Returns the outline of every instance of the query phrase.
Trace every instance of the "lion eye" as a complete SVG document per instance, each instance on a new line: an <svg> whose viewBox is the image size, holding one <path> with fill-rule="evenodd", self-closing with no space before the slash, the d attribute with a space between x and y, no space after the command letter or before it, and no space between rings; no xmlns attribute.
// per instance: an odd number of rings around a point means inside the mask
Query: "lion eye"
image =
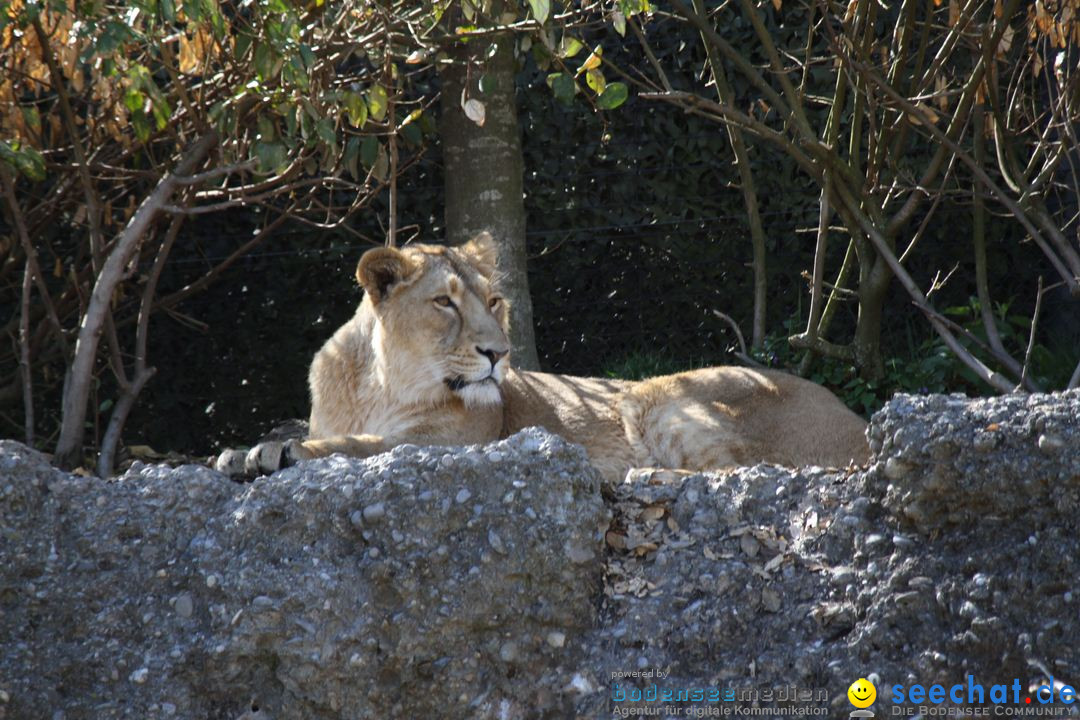
<svg viewBox="0 0 1080 720"><path fill-rule="evenodd" d="M492 297L488 302L489 308L493 310L498 307L499 303L503 300L499 297Z"/></svg>
<svg viewBox="0 0 1080 720"><path fill-rule="evenodd" d="M453 307L453 302L448 296L442 295L434 298L434 302L441 307Z"/></svg>

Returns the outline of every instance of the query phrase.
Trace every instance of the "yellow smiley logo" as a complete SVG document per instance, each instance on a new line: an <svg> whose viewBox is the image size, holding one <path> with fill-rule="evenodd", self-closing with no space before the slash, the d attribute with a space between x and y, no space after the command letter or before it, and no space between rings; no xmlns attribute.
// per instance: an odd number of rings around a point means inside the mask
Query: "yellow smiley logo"
<svg viewBox="0 0 1080 720"><path fill-rule="evenodd" d="M865 678L860 678L849 687L847 695L852 705L861 709L866 708L873 704L876 699L876 689L874 685Z"/></svg>

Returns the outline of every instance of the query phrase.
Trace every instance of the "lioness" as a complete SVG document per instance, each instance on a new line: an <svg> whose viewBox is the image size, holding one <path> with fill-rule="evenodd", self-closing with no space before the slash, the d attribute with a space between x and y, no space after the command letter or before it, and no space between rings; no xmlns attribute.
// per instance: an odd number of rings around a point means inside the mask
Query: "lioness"
<svg viewBox="0 0 1080 720"><path fill-rule="evenodd" d="M308 375L312 401L309 439L261 443L245 454L228 450L218 458L217 468L229 474L271 472L297 461L338 452L361 457L380 453L400 444L456 445L489 442L536 424L584 446L591 461L608 482L620 481L630 467L653 466L701 470L764 462L839 466L868 459L865 423L823 387L783 372L719 366L636 382L517 371L510 367L507 304L499 291L493 239L485 232L459 248L417 244L404 249L380 248L365 252L355 274L366 292L356 314L317 352Z"/></svg>

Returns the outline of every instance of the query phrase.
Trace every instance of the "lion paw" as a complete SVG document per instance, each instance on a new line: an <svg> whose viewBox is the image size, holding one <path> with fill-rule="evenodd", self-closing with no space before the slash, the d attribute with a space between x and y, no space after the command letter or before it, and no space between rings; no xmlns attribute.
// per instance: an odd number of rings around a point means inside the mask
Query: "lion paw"
<svg viewBox="0 0 1080 720"><path fill-rule="evenodd" d="M286 441L268 441L260 443L247 451L232 449L225 450L218 457L215 463L215 469L230 477L245 476L253 477L267 475L292 465L299 461L312 457L299 440L291 439Z"/></svg>

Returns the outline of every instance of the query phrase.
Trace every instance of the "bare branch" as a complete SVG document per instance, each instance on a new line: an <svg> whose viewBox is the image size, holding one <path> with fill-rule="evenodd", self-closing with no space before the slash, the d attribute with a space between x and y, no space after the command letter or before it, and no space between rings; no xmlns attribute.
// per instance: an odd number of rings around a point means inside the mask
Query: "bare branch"
<svg viewBox="0 0 1080 720"><path fill-rule="evenodd" d="M752 261L754 284L754 310L752 326L752 346L757 349L764 344L766 318L767 284L765 234L761 218L755 181L747 147L740 128L731 123L724 124L732 148L740 178L740 184L750 229L753 255ZM719 100L724 106L734 106L734 94L728 82L716 49L708 41L702 32L701 37L705 47L707 59ZM704 0L693 0L693 7L698 16L705 16ZM644 35L637 28L636 24L631 21L641 43L648 50ZM669 93L671 88L665 76L661 73L661 79ZM662 72L658 63L654 62L658 72Z"/></svg>
<svg viewBox="0 0 1080 720"><path fill-rule="evenodd" d="M389 153L389 196L387 246L396 248L397 242L397 203L398 199L397 186L398 164L398 154L396 124L396 102L397 90L394 78L392 57L390 53L386 53L384 73L387 83L394 83L394 87L390 87L387 93L388 101L388 124L392 131L388 139ZM387 38L387 46L390 46L389 33L389 20L385 19Z"/></svg>
<svg viewBox="0 0 1080 720"><path fill-rule="evenodd" d="M14 181L6 167L0 164L0 182L3 186L4 195L12 214L17 234L26 257L25 261L36 285L46 311L46 316L60 346L63 350L65 356L69 355L69 346L56 310L41 273L36 251L30 238L22 211L16 195Z"/></svg>
<svg viewBox="0 0 1080 720"><path fill-rule="evenodd" d="M1039 275L1037 286L1037 296L1032 318L1028 342L1019 384L1017 390L1021 389L1027 385L1030 368L1030 363L1035 341L1037 325L1041 309L1043 296L1044 292L1043 287L1043 278Z"/></svg>
<svg viewBox="0 0 1080 720"><path fill-rule="evenodd" d="M953 353L982 379L993 387L1004 393L1012 392L1013 386L1001 374L988 367L963 346L959 342L938 314L929 304L917 285L895 256L885 238L860 208L858 201L854 199L843 184L838 184L838 193L845 204L848 212L857 220L878 253L901 283L915 303L927 316L936 331Z"/></svg>
<svg viewBox="0 0 1080 720"><path fill-rule="evenodd" d="M33 283L33 270L30 263L26 261L24 271L21 294L19 337L20 359L20 369L22 376L24 413L25 443L33 448L35 423L34 416L32 369L30 361L29 332L29 324L31 291Z"/></svg>
<svg viewBox="0 0 1080 720"><path fill-rule="evenodd" d="M660 64L648 43L642 30L633 17L627 19L627 24L632 30L639 42L650 64L653 68L659 78L664 91L669 92L674 91L663 68ZM707 44L706 48L708 53L709 46Z"/></svg>
<svg viewBox="0 0 1080 720"><path fill-rule="evenodd" d="M42 57L48 67L52 88L56 92L62 120L66 132L70 138L77 165L86 203L92 257L95 270L100 269L102 240L100 223L101 219L101 207L89 171L89 162L78 131L75 116L71 106L62 72L53 56L49 37L41 23L40 16L35 16L32 22L38 41Z"/></svg>
<svg viewBox="0 0 1080 720"><path fill-rule="evenodd" d="M726 322L733 330L736 336L740 351L735 353L735 356L749 366L762 368L764 366L749 355L744 337L738 324L728 315L715 309L711 311L715 316Z"/></svg>
<svg viewBox="0 0 1080 720"><path fill-rule="evenodd" d="M710 44L719 50L747 79L755 87L763 94L769 103L785 117L793 117L792 111L783 98L765 79L755 66L747 60L745 56L719 35L703 16L695 12L681 0L670 0L676 11L694 25ZM803 136L805 140L815 139L806 126L807 135Z"/></svg>
<svg viewBox="0 0 1080 720"><path fill-rule="evenodd" d="M823 298L822 289L828 233L828 224L832 213L829 204L829 198L831 194L831 174L826 173L825 180L819 199L819 222L817 231L811 287L811 301L809 315L805 335L811 340L816 339L818 326L823 310Z"/></svg>
<svg viewBox="0 0 1080 720"><path fill-rule="evenodd" d="M638 94L639 98L649 100L659 100L671 103L683 108L687 112L698 114L716 121L728 123L747 130L781 148L809 174L816 179L820 179L822 171L818 164L807 152L820 150L818 141L797 145L793 140L769 127L756 119L729 106L717 103L692 93L677 91L669 93L649 92Z"/></svg>
<svg viewBox="0 0 1080 720"><path fill-rule="evenodd" d="M826 341L819 337L810 335L804 332L793 336L789 336L788 341L793 348L809 350L821 356L834 358L848 362L853 362L856 356L854 348L850 345L839 345Z"/></svg>
<svg viewBox="0 0 1080 720"><path fill-rule="evenodd" d="M947 133L940 130L923 108L918 107L909 101L882 79L873 69L849 57L849 63L877 86L906 112L917 118L930 134L970 169L974 176L995 195L996 199L1004 205L1024 227L1042 250L1074 294L1080 294L1080 255L1070 247L1055 238L1058 248L1069 262L1071 268L1067 267L1052 249L1032 222L1023 208L1004 191L969 154L962 149Z"/></svg>
<svg viewBox="0 0 1080 720"><path fill-rule="evenodd" d="M145 385L156 373L156 368L151 367L144 370L133 377L129 388L125 390L113 409L112 413L101 443L101 451L98 459L97 472L100 477L107 478L113 474L115 454L124 423L137 397Z"/></svg>
<svg viewBox="0 0 1080 720"><path fill-rule="evenodd" d="M178 177L174 180L178 185L189 186L196 185L230 175L237 172L249 171L254 170L257 166L257 160L253 158L243 162L227 166L216 168L197 174L184 177Z"/></svg>
<svg viewBox="0 0 1080 720"><path fill-rule="evenodd" d="M201 138L183 153L181 161L173 172L165 175L136 211L106 259L98 275L81 325L75 353L64 390L62 406L62 426L54 458L61 468L73 468L81 457L88 397L97 347L114 290L123 276L127 264L163 205L167 203L178 187L175 177L188 175L200 164L217 141L216 133L212 132Z"/></svg>

